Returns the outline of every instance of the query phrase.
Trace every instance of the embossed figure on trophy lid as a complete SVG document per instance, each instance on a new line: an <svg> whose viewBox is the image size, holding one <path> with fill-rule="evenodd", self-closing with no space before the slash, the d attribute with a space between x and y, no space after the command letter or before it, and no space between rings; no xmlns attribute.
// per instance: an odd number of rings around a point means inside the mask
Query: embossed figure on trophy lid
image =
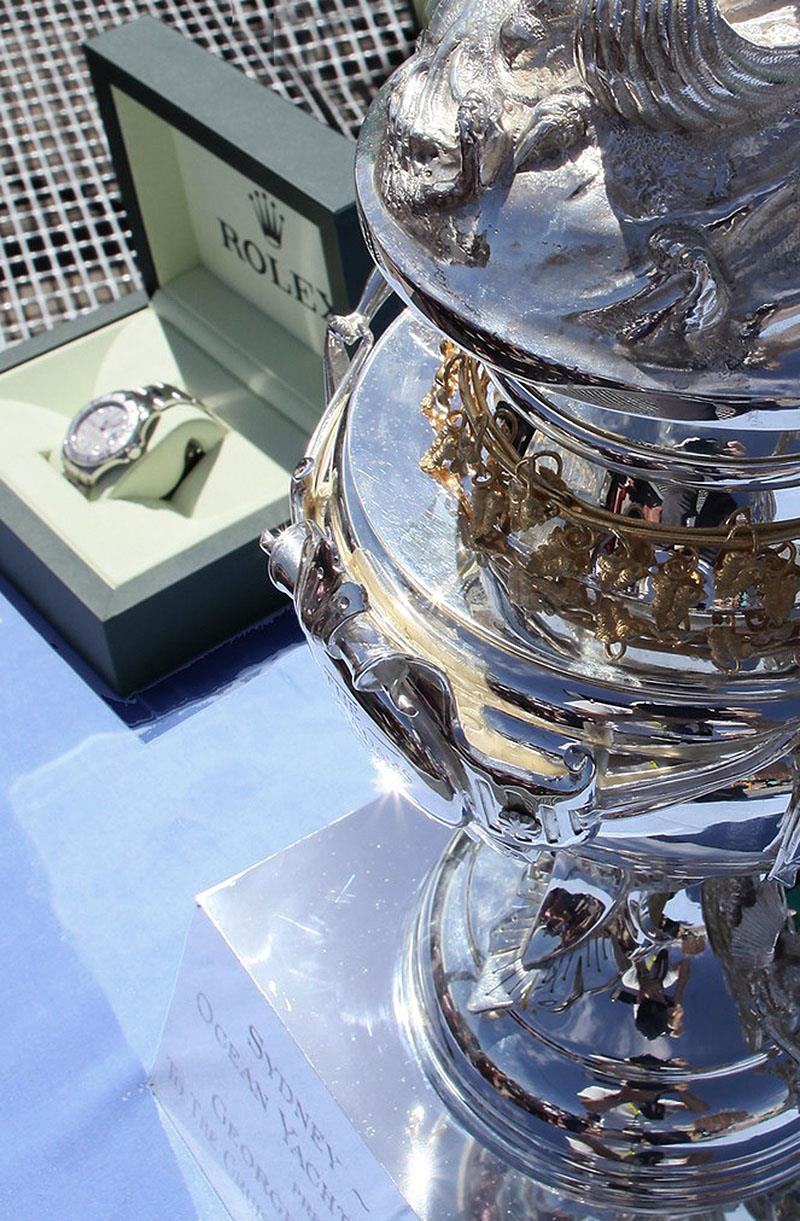
<svg viewBox="0 0 800 1221"><path fill-rule="evenodd" d="M800 311L797 270L800 26L795 9L731 3L618 0L443 0L415 55L397 73L365 125L359 192L379 260L394 283L457 342L515 376L565 381L590 375L596 383L681 393L688 388L679 371L704 373L693 392L770 398L795 394Z"/></svg>

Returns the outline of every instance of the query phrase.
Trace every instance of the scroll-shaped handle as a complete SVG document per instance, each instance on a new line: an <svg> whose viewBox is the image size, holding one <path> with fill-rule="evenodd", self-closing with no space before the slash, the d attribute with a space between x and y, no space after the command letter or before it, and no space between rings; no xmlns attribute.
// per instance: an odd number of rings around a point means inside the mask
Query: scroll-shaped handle
<svg viewBox="0 0 800 1221"><path fill-rule="evenodd" d="M378 311L391 294L391 289L380 273L375 268L369 277L355 311L347 315L335 315L330 319L326 332L324 359L325 395L329 404L335 404L348 395L373 346L374 340L371 324ZM350 348L355 349L351 355Z"/></svg>
<svg viewBox="0 0 800 1221"><path fill-rule="evenodd" d="M563 774L542 775L531 773L510 785L497 778L477 756L461 726L456 702L447 676L432 663L404 652L384 634L371 611L365 589L347 578L332 540L316 523L304 520L261 542L270 557L268 570L274 582L293 597L300 622L311 643L323 649L355 704L361 709L394 757L413 770L412 785L422 782L427 795L418 801L428 812L451 825L470 824L473 830L504 850L527 859L549 849L573 847L593 836L601 818L594 798L596 768L588 750L568 743L549 760L563 767ZM430 796L437 798L432 810Z"/></svg>

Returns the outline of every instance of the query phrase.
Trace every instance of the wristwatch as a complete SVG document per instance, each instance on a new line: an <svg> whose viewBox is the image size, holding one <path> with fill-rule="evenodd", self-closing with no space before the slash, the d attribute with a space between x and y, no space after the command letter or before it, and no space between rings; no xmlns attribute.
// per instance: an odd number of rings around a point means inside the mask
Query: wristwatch
<svg viewBox="0 0 800 1221"><path fill-rule="evenodd" d="M208 411L202 403L187 392L165 383L160 383L133 390L117 390L94 399L81 409L72 419L62 445L62 463L65 477L86 493L117 476L145 453L156 421L165 410L180 404L190 405ZM197 442L189 442L181 480L203 455L202 447Z"/></svg>

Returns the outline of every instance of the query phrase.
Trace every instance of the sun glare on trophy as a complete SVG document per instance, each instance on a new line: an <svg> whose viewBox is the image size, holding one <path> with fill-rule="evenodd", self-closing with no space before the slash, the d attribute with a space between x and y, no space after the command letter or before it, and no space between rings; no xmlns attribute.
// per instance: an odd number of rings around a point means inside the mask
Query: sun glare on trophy
<svg viewBox="0 0 800 1221"><path fill-rule="evenodd" d="M426 1114L423 1105L416 1105L408 1116L408 1128L409 1150L407 1162L406 1181L409 1202L416 1212L421 1215L426 1206L435 1195L434 1188L441 1174L430 1138L425 1126Z"/></svg>
<svg viewBox="0 0 800 1221"><path fill-rule="evenodd" d="M408 797L407 786L407 780L400 770L379 756L373 755L371 761L375 772L373 783L378 792L382 796Z"/></svg>

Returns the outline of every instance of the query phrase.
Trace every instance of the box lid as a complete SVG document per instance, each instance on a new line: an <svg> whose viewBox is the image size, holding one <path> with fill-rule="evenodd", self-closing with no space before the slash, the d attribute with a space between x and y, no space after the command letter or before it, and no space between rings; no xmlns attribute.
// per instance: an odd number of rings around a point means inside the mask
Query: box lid
<svg viewBox="0 0 800 1221"><path fill-rule="evenodd" d="M371 265L359 228L353 185L354 144L151 17L146 17L98 36L86 45L86 54L148 295L197 279L197 271L220 283L308 348L321 353L327 317L354 307Z"/></svg>

